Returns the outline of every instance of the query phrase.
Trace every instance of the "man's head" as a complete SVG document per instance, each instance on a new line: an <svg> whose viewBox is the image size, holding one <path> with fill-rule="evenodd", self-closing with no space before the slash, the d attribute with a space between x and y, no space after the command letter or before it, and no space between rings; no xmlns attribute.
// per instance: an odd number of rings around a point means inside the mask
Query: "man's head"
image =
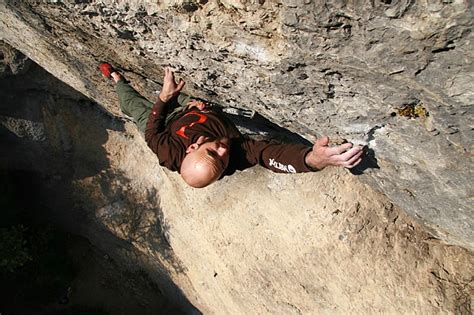
<svg viewBox="0 0 474 315"><path fill-rule="evenodd" d="M193 187L198 188L206 187L208 185L219 179L227 167L229 162L229 138L224 138L212 139L208 137L200 136L197 141L189 146L186 151L187 154L182 162L180 172L182 177L187 184Z"/></svg>

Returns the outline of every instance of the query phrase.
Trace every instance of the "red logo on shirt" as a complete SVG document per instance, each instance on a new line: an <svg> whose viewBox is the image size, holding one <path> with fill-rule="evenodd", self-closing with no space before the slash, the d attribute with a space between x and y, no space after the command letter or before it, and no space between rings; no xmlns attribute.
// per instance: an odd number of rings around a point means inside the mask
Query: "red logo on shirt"
<svg viewBox="0 0 474 315"><path fill-rule="evenodd" d="M185 139L189 139L189 138L185 133L186 129L191 127L197 124L202 124L207 121L208 117L201 113L196 111L192 111L182 116L184 117L190 115L195 115L199 117L200 118L196 121L189 124L185 126L183 126L178 130L176 132L177 135Z"/></svg>

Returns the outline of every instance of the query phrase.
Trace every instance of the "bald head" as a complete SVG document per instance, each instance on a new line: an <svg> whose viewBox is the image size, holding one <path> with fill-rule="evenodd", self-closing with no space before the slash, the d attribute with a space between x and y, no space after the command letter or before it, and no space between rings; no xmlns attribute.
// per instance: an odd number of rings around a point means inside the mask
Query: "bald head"
<svg viewBox="0 0 474 315"><path fill-rule="evenodd" d="M195 152L195 153L187 155L183 161L181 167L181 175L185 182L189 185L195 188L202 188L207 186L217 180L220 176L222 172L220 172L215 162L216 162L206 156L206 154L198 154L202 152Z"/></svg>
<svg viewBox="0 0 474 315"><path fill-rule="evenodd" d="M187 149L187 154L182 163L181 166L180 172L183 179L187 184L195 188L201 188L205 187L219 179L222 175L226 168L229 160L228 149L228 140L226 137L211 141L203 140L193 144Z"/></svg>

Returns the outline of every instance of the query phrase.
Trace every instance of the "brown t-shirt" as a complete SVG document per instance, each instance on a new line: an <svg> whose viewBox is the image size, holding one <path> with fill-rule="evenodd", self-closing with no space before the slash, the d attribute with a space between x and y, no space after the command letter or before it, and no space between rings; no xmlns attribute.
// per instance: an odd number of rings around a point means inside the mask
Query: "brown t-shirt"
<svg viewBox="0 0 474 315"><path fill-rule="evenodd" d="M302 144L283 144L272 141L259 141L247 138L241 134L233 123L222 114L209 110L200 110L193 108L185 111L172 121L165 125L165 121L168 110L168 105L159 100L155 104L148 118L145 134L146 142L153 152L157 154L160 165L164 166L173 171L180 171L181 164L186 154L187 147L196 142L200 136L213 138L226 137L230 138L230 154L229 165L224 175L230 175L236 170L241 170L259 164L275 172L285 173L295 173L312 171L306 165L304 161L306 155L312 148Z"/></svg>

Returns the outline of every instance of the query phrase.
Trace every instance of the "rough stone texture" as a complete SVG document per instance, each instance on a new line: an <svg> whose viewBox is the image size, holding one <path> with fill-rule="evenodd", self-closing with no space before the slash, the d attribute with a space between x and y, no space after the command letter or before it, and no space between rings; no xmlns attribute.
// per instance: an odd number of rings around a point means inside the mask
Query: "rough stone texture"
<svg viewBox="0 0 474 315"><path fill-rule="evenodd" d="M142 270L188 313L197 312L191 304L204 313L228 314L427 313L471 314L472 306L474 254L460 247L443 244L381 194L374 191L343 170L329 169L316 174L276 175L257 167L239 173L203 190L188 189L176 174L162 170L132 123L113 118L35 66L25 74L0 80L0 97L5 101L0 104L0 145L8 150L0 150L1 169L21 170L30 174L26 189L41 198L37 201L53 211L47 214L51 220L72 232L84 235L128 269L139 274ZM23 132L24 121L35 122L34 132ZM133 295L150 304L149 296L133 290ZM43 137L31 136L40 133Z"/></svg>
<svg viewBox="0 0 474 315"><path fill-rule="evenodd" d="M29 179L23 188L30 191L31 198L39 196L38 203L45 205L45 215L52 224L56 224L72 233L85 236L110 256L133 273L147 272L152 281L175 303L190 312L194 309L173 282L189 287L187 294L193 295L191 286L187 285L186 278L161 229L160 218L162 214L155 186L159 185L154 173L136 166L141 163L155 164L155 158L148 151L144 142L132 124L113 118L84 96L58 80L34 64L24 75L10 76L0 79L0 136L0 170L19 171L29 174ZM142 300L145 306L154 303L146 300L151 296L138 292L129 292ZM114 164L125 160L121 167ZM137 290L141 285L134 285Z"/></svg>
<svg viewBox="0 0 474 315"><path fill-rule="evenodd" d="M472 106L474 95L472 91L472 7L469 1L314 1L95 1L3 1L0 5L1 18L0 22L1 38L24 53L60 79L99 103L112 114L120 115L115 95L96 71L97 62L104 60L110 61L126 72L128 76L148 97L153 98L162 74L162 66L171 65L186 79L188 92L220 103L253 108L273 121L303 135L326 134L332 137L370 144L373 168L366 170L361 179L387 194L393 201L430 228L436 237L474 249L474 220L472 214L473 189ZM397 114L399 109L416 107L423 109L423 114L412 118Z"/></svg>
<svg viewBox="0 0 474 315"><path fill-rule="evenodd" d="M172 65L187 82L186 91L218 103L254 108L269 119L305 136L321 134L370 144L369 166L357 180L344 172L332 170L290 178L253 170L241 173L200 194L184 189L173 174L160 170L131 123L123 129L104 132L102 117L90 137L80 138L87 129L78 107L63 115L45 114L50 131L42 132L36 116L18 120L13 107L2 118L2 124L18 137L29 135L35 145L44 138L53 143L62 157L75 161L63 169L64 173L74 165L73 177L89 213L97 213L100 222L121 239L127 239L140 251L169 267L163 268L201 311L217 312L225 305L227 312L244 311L250 305L262 312L307 312L311 310L348 312L417 310L429 312L454 311L471 303L469 291L472 277L472 258L457 259L460 249L439 244L437 238L472 249L474 245L473 178L472 5L467 1L265 1L11 1L1 0L0 5L0 38L18 49L61 80L101 104L108 113L121 116L113 89L97 72L97 62L107 60L118 66L140 91L152 99L159 86L163 66ZM148 239L142 243L131 242L144 217L131 215L135 202L151 213L163 211L171 246L184 268L172 267L153 250ZM46 159L40 160L29 167L51 168ZM389 201L371 191L375 188L388 195ZM113 249L114 241L105 245ZM424 235L426 227L432 236ZM424 224L422 229L413 219ZM405 217L399 207L410 216Z"/></svg>
<svg viewBox="0 0 474 315"><path fill-rule="evenodd" d="M0 72L0 76L5 76L22 73L26 72L29 68L29 66L32 62L31 60L20 52L4 42L0 42L0 53L1 59L0 67L1 65Z"/></svg>

